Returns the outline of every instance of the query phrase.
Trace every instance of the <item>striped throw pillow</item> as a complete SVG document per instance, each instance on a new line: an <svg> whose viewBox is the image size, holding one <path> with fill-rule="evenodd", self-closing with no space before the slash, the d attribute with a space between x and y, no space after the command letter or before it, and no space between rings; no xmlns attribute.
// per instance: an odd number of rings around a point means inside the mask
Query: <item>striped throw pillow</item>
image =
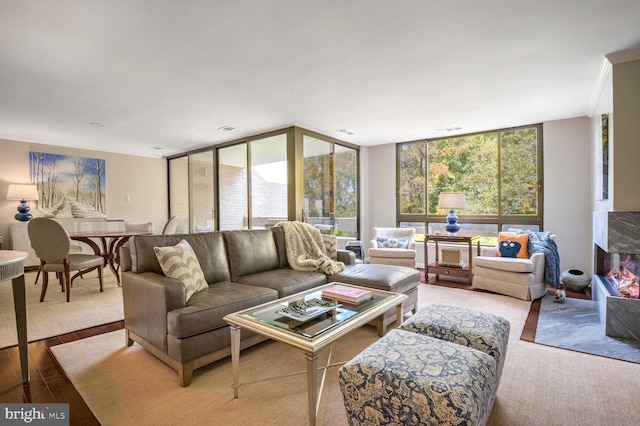
<svg viewBox="0 0 640 426"><path fill-rule="evenodd" d="M209 288L203 272L194 251L187 241L183 239L176 246L160 247L154 247L155 254L165 275L166 276L182 282L185 287L186 293L186 300L188 301L192 295L200 291Z"/></svg>

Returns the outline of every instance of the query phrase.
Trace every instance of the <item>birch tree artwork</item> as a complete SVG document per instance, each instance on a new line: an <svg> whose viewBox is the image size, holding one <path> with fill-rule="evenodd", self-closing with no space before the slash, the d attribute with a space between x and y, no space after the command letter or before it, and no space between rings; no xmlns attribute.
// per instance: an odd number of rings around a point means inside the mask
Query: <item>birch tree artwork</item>
<svg viewBox="0 0 640 426"><path fill-rule="evenodd" d="M106 175L106 160L36 152L30 152L30 173L32 183L37 185L39 197L32 205L33 216L63 218L106 218L106 193L105 189Z"/></svg>

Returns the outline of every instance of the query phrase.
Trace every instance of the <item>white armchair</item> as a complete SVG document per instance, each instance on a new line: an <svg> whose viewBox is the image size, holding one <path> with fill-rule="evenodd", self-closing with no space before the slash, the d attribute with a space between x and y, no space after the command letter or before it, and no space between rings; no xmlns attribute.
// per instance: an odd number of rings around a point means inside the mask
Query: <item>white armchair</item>
<svg viewBox="0 0 640 426"><path fill-rule="evenodd" d="M374 238L370 241L368 250L369 262L373 264L386 264L404 266L415 268L415 259L416 255L415 244L415 228L394 228L374 227Z"/></svg>
<svg viewBox="0 0 640 426"><path fill-rule="evenodd" d="M546 295L545 272L545 255L539 252L533 254L527 259L519 258L497 257L498 247L487 247L481 249L481 256L475 257L473 263L474 269L473 288L481 289L514 297L525 300L534 300ZM556 239L554 234L551 239Z"/></svg>

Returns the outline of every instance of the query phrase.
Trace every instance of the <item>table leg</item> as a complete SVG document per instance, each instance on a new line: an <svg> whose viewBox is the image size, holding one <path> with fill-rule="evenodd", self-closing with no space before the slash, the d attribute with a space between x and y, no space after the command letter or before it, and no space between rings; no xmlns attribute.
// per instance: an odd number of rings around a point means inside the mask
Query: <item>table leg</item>
<svg viewBox="0 0 640 426"><path fill-rule="evenodd" d="M396 328L402 323L404 318L403 317L404 314L403 309L404 304L402 303L396 307Z"/></svg>
<svg viewBox="0 0 640 426"><path fill-rule="evenodd" d="M238 398L239 379L238 374L239 365L240 347L241 327L239 326L230 324L231 340L231 351L232 365L233 383L234 399Z"/></svg>
<svg viewBox="0 0 640 426"><path fill-rule="evenodd" d="M26 305L26 297L24 275L19 275L21 276L12 279L13 292L15 312L17 327L19 350L22 378L23 383L29 383L28 351Z"/></svg>
<svg viewBox="0 0 640 426"><path fill-rule="evenodd" d="M469 285L472 285L473 277L473 249L473 245L472 241L469 241L468 250L469 261L468 282Z"/></svg>
<svg viewBox="0 0 640 426"><path fill-rule="evenodd" d="M318 383L317 379L318 359L318 353L305 353L305 357L307 361L307 375L308 397L309 423L310 426L315 426L316 422L318 399Z"/></svg>

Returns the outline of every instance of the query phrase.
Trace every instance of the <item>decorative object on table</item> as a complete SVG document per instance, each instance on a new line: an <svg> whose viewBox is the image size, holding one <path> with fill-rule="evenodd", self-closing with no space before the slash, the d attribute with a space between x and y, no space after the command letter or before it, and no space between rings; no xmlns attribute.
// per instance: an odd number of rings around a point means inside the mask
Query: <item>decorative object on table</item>
<svg viewBox="0 0 640 426"><path fill-rule="evenodd" d="M106 218L106 161L101 159L37 152L30 152L29 156L31 175L31 180L39 187L42 197L36 209L44 211L47 217L62 218Z"/></svg>
<svg viewBox="0 0 640 426"><path fill-rule="evenodd" d="M564 284L563 286L562 281L558 286L557 290L554 294L554 302L563 303L566 299L566 293L564 289Z"/></svg>
<svg viewBox="0 0 640 426"><path fill-rule="evenodd" d="M8 187L7 196L7 200L12 200L21 201L17 209L19 213L14 216L16 220L23 221L29 221L33 217L31 213L29 213L30 209L28 202L30 200L38 200L38 193L37 186L33 184L10 184Z"/></svg>
<svg viewBox="0 0 640 426"><path fill-rule="evenodd" d="M334 301L320 299L318 298L314 298L301 303L297 302L290 305L279 310L276 313L301 322L309 321L326 312L328 312L341 306L341 305Z"/></svg>
<svg viewBox="0 0 640 426"><path fill-rule="evenodd" d="M580 270L574 269L569 269L563 271L560 276L560 280L563 284L564 288L571 291L579 292L583 292L585 288L589 286L591 282L591 276L587 274Z"/></svg>
<svg viewBox="0 0 640 426"><path fill-rule="evenodd" d="M367 290L337 284L322 290L322 296L328 298L348 303L357 304L372 298L372 292Z"/></svg>
<svg viewBox="0 0 640 426"><path fill-rule="evenodd" d="M447 225L445 226L445 230L450 233L455 233L459 231L461 227L457 222L458 218L453 209L462 209L466 208L466 202L464 193L448 192L440 192L438 207L440 209L450 209L447 218Z"/></svg>

